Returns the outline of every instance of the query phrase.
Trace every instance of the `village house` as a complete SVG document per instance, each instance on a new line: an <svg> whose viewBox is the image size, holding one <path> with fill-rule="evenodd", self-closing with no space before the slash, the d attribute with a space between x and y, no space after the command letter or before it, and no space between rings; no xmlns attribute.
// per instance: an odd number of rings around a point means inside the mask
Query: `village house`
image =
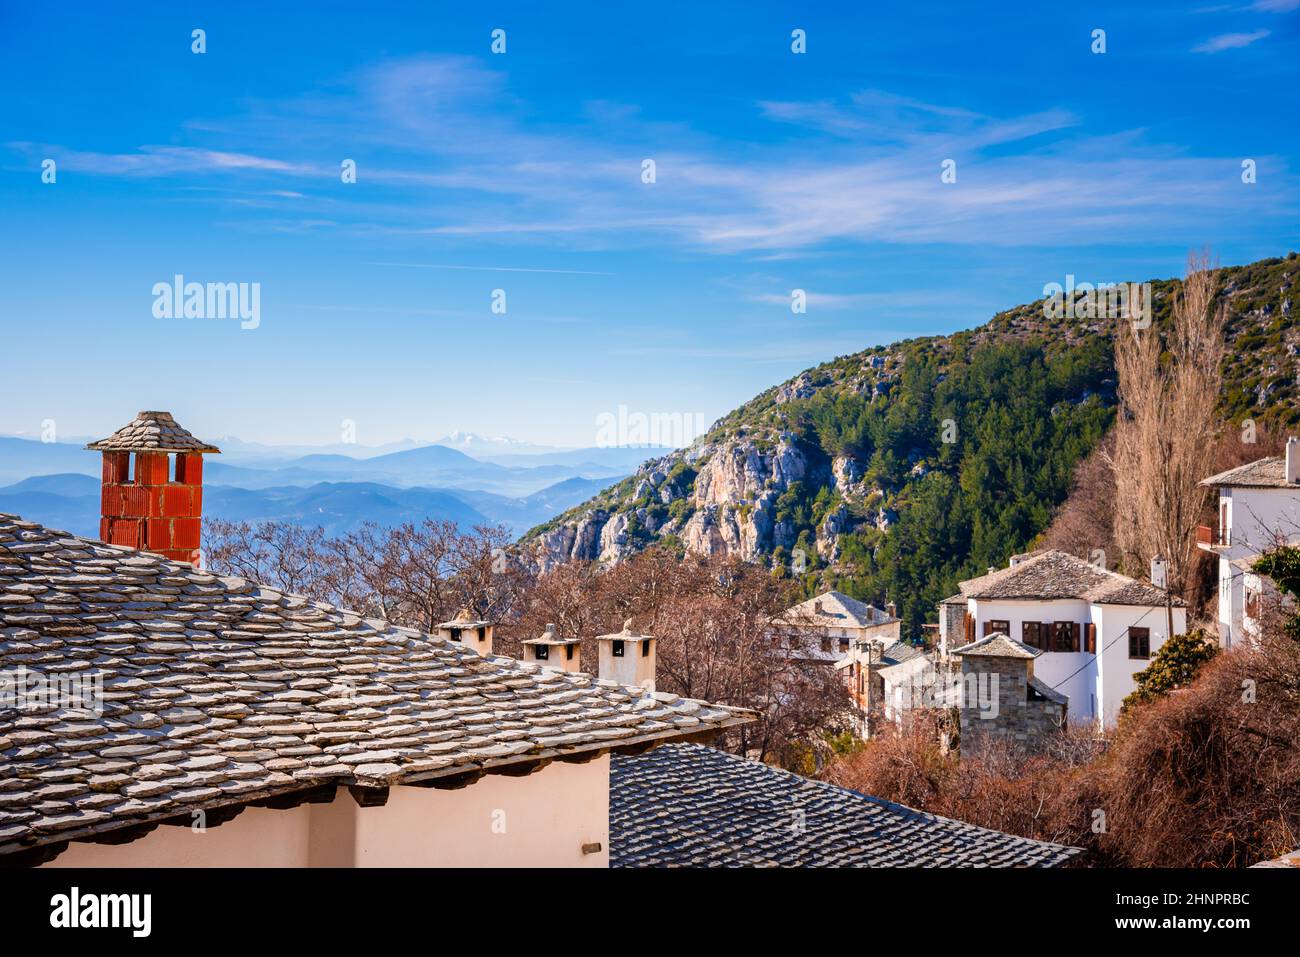
<svg viewBox="0 0 1300 957"><path fill-rule="evenodd" d="M901 623L891 602L882 610L837 591L830 590L791 607L783 614L778 623L797 644L805 658L832 664L841 661L850 651L855 641L871 638L890 641L899 639Z"/></svg>
<svg viewBox="0 0 1300 957"><path fill-rule="evenodd" d="M1263 458L1202 480L1200 486L1218 489L1218 528L1200 526L1197 530L1197 547L1218 557L1217 623L1221 647L1229 648L1256 633L1261 608L1266 601L1280 596L1268 578L1252 571L1252 567L1262 554L1278 546L1300 543L1300 440L1289 438L1284 456Z"/></svg>
<svg viewBox="0 0 1300 957"><path fill-rule="evenodd" d="M1133 676L1144 669L1169 635L1186 632L1186 604L1167 590L1100 567L1063 552L1052 550L1014 557L1007 569L991 569L987 575L959 583L960 592L940 604L942 630L941 659L950 659L963 646L995 634L1007 635L1039 653L1033 660L1035 676L1041 684L1068 699L1070 718L1113 726L1124 698L1137 688ZM1153 581L1164 582L1164 562L1153 562ZM962 609L960 624L955 627L955 609Z"/></svg>
<svg viewBox="0 0 1300 957"><path fill-rule="evenodd" d="M900 726L907 711L916 705L914 691L926 681L933 668L925 649L895 637L854 638L847 655L834 665L840 671L849 691L856 715L858 735L869 739L886 722Z"/></svg>

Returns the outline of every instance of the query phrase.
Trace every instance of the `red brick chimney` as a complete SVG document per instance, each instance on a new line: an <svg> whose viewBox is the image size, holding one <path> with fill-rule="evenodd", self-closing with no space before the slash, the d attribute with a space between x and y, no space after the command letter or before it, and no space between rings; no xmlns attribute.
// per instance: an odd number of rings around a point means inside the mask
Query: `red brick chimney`
<svg viewBox="0 0 1300 957"><path fill-rule="evenodd" d="M133 421L105 439L89 444L86 448L103 452L100 537L104 543L127 546L157 553L169 559L199 564L202 509L202 455L221 450L200 440L179 425L169 412L141 411Z"/></svg>

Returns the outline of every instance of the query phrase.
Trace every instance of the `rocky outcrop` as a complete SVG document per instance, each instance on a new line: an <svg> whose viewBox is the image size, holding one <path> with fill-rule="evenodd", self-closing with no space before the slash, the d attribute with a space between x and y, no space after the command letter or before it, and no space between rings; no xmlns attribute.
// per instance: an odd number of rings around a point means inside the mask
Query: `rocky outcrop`
<svg viewBox="0 0 1300 957"><path fill-rule="evenodd" d="M791 548L794 544L794 525L778 517L778 502L794 483L803 481L818 487L833 481L824 459L818 471L791 433L781 432L771 436L742 435L699 446L646 463L630 478L630 493L621 507L595 507L562 519L535 536L527 550L539 572L569 561L584 560L613 564L633 554L641 546L628 529L635 523L652 537L668 533L677 535L688 549L699 554L735 556L749 560L759 558L778 547ZM845 527L845 512L830 524L833 531ZM693 480L682 481L687 469L693 469ZM685 508L663 509L683 500Z"/></svg>

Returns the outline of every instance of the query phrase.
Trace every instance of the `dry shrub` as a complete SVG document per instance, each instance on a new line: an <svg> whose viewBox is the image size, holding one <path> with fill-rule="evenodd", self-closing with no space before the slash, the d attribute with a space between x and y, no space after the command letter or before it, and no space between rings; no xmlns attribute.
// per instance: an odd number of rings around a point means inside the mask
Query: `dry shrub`
<svg viewBox="0 0 1300 957"><path fill-rule="evenodd" d="M1107 814L1108 830L1096 842L1105 857L1130 866L1244 866L1288 852L1300 845L1300 651L1288 638L1267 638L1258 649L1239 649L1210 662L1193 685L1140 709L1121 729L1114 748L1103 765L1103 806Z"/></svg>
<svg viewBox="0 0 1300 957"><path fill-rule="evenodd" d="M1107 745L1083 729L1068 730L1043 753L1032 755L996 744L960 759L939 752L935 725L924 720L870 742L864 750L831 766L823 776L834 783L949 817L1027 837L1082 846L1090 852L1084 862L1093 866L1238 867L1279 856L1300 846L1300 647L1285 637L1269 637L1256 649L1237 649L1208 663L1191 686L1134 709Z"/></svg>

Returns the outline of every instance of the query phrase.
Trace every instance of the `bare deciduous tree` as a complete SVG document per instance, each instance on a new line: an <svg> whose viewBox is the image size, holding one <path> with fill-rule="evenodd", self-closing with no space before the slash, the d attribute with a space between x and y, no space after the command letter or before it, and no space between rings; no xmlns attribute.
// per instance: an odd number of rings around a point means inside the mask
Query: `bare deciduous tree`
<svg viewBox="0 0 1300 957"><path fill-rule="evenodd" d="M1214 447L1224 345L1225 310L1216 300L1217 273L1205 255L1193 256L1163 339L1159 330L1126 323L1117 336L1116 351L1120 405L1110 462L1115 474L1115 536L1126 570L1141 575L1158 554L1168 561L1170 588L1179 593L1187 586L1194 555L1193 533L1203 511L1208 491L1198 486Z"/></svg>

